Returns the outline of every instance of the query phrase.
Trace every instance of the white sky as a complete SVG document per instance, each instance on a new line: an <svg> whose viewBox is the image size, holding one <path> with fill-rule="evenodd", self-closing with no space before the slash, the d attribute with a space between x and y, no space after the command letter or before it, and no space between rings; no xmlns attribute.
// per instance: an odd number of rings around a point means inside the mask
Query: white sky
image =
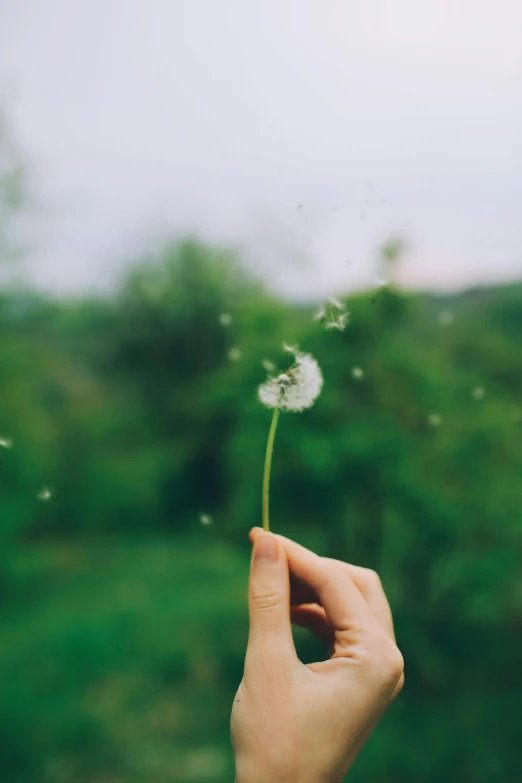
<svg viewBox="0 0 522 783"><path fill-rule="evenodd" d="M40 208L27 224L31 271L42 285L64 289L107 283L124 260L163 236L193 231L208 239L238 244L278 287L294 296L318 295L368 279L377 247L391 233L404 233L411 245L401 273L405 284L450 289L471 283L522 277L522 3L512 0L3 0L0 10L0 88L20 146L26 154Z"/></svg>

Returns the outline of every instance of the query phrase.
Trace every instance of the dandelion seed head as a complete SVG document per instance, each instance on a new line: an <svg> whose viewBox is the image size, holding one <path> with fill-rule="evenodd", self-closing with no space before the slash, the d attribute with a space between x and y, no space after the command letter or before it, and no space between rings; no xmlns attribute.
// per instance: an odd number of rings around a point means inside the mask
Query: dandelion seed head
<svg viewBox="0 0 522 783"><path fill-rule="evenodd" d="M485 397L486 392L485 388L481 386L478 386L473 389L472 394L473 398L476 400L481 400Z"/></svg>
<svg viewBox="0 0 522 783"><path fill-rule="evenodd" d="M444 310L439 313L438 317L438 321L441 326L447 326L451 325L454 321L455 317L453 311L449 310Z"/></svg>
<svg viewBox="0 0 522 783"><path fill-rule="evenodd" d="M47 487L43 487L37 494L37 499L43 502L47 502L52 498L52 494L51 490Z"/></svg>
<svg viewBox="0 0 522 783"><path fill-rule="evenodd" d="M353 378L357 380L361 380L364 376L364 372L361 367L356 366L352 368L352 372L351 373Z"/></svg>
<svg viewBox="0 0 522 783"><path fill-rule="evenodd" d="M436 413L433 413L428 416L428 422L430 426L436 428L442 425L442 416Z"/></svg>
<svg viewBox="0 0 522 783"><path fill-rule="evenodd" d="M228 352L228 357L231 362L236 362L242 359L243 354L241 350L237 347L232 347Z"/></svg>
<svg viewBox="0 0 522 783"><path fill-rule="evenodd" d="M3 448L8 450L13 448L13 443L12 439L5 437L0 437L0 448Z"/></svg>
<svg viewBox="0 0 522 783"><path fill-rule="evenodd" d="M212 517L210 515L206 514L200 514L200 523L204 526L208 526L212 525L213 521Z"/></svg>
<svg viewBox="0 0 522 783"><path fill-rule="evenodd" d="M219 323L224 326L229 326L232 322L232 316L228 313L224 312L219 315Z"/></svg>
<svg viewBox="0 0 522 783"><path fill-rule="evenodd" d="M267 381L259 386L258 393L259 400L269 408L278 408L282 410L299 412L311 407L319 395L323 385L323 377L318 363L310 354L295 352L295 360L290 369L274 377L269 377Z"/></svg>

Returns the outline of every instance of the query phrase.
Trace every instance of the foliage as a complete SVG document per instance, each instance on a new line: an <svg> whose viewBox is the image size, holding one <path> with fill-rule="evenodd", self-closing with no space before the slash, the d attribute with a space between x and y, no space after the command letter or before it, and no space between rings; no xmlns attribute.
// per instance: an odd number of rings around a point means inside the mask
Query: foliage
<svg viewBox="0 0 522 783"><path fill-rule="evenodd" d="M284 363L280 341L297 342L320 361L326 388L313 409L300 416L282 415L273 466L272 521L274 528L326 554L379 569L393 605L399 641L408 665L405 691L358 761L351 779L363 783L517 781L522 775L517 731L522 677L522 586L519 569L522 552L520 428L522 286L469 292L451 299L406 294L387 288L348 297L352 324L342 333L325 331L312 318L314 307L285 303L267 294L229 253L186 240L138 263L111 297L58 302L16 289L0 298L0 435L14 438L15 448L1 453L0 492L1 659L0 750L2 779L15 783L137 783L143 781L230 781L232 774L228 738L228 710L239 679L246 636L245 585L248 562L247 530L259 522L262 463L270 415L254 398L263 376L262 359ZM298 637L304 658L320 654L311 639ZM441 327L438 312L451 308L455 323ZM55 490L48 504L36 499L43 484ZM201 512L213 517L211 529L199 525ZM478 386L486 391L482 400L472 393Z"/></svg>

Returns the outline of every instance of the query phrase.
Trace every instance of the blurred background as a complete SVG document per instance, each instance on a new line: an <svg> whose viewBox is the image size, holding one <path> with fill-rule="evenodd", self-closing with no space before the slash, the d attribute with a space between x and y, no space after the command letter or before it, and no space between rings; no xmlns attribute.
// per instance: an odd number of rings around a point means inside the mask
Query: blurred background
<svg viewBox="0 0 522 783"><path fill-rule="evenodd" d="M255 399L268 360L284 368L283 340L313 353L323 368L325 388L315 407L301 416L283 415L276 442L272 489L272 527L319 552L378 569L390 598L407 669L406 687L359 758L349 778L357 783L518 783L522 778L520 701L522 696L522 220L522 50L519 44L522 9L510 0L374 0L190 0L76 0L3 0L0 17L0 775L7 783L229 783L234 777L228 726L232 698L241 677L247 630L248 529L260 521L261 474L270 415ZM326 329L313 313L335 294L351 314L345 330ZM325 654L304 631L295 636L303 661Z"/></svg>

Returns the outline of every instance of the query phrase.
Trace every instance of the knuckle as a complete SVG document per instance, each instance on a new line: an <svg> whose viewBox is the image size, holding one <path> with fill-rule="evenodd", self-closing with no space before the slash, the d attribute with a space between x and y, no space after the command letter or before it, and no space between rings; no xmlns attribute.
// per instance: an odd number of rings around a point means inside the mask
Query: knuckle
<svg viewBox="0 0 522 783"><path fill-rule="evenodd" d="M372 569L364 568L361 575L369 590L374 590L378 589L382 591L382 582L380 577L378 573Z"/></svg>
<svg viewBox="0 0 522 783"><path fill-rule="evenodd" d="M384 677L386 682L396 685L404 674L404 659L398 647L392 642L388 646L388 648L381 653L381 664Z"/></svg>
<svg viewBox="0 0 522 783"><path fill-rule="evenodd" d="M367 653L369 661L375 669L376 675L385 687L391 686L395 688L404 677L404 659L397 645L387 636L380 636L373 641Z"/></svg>

